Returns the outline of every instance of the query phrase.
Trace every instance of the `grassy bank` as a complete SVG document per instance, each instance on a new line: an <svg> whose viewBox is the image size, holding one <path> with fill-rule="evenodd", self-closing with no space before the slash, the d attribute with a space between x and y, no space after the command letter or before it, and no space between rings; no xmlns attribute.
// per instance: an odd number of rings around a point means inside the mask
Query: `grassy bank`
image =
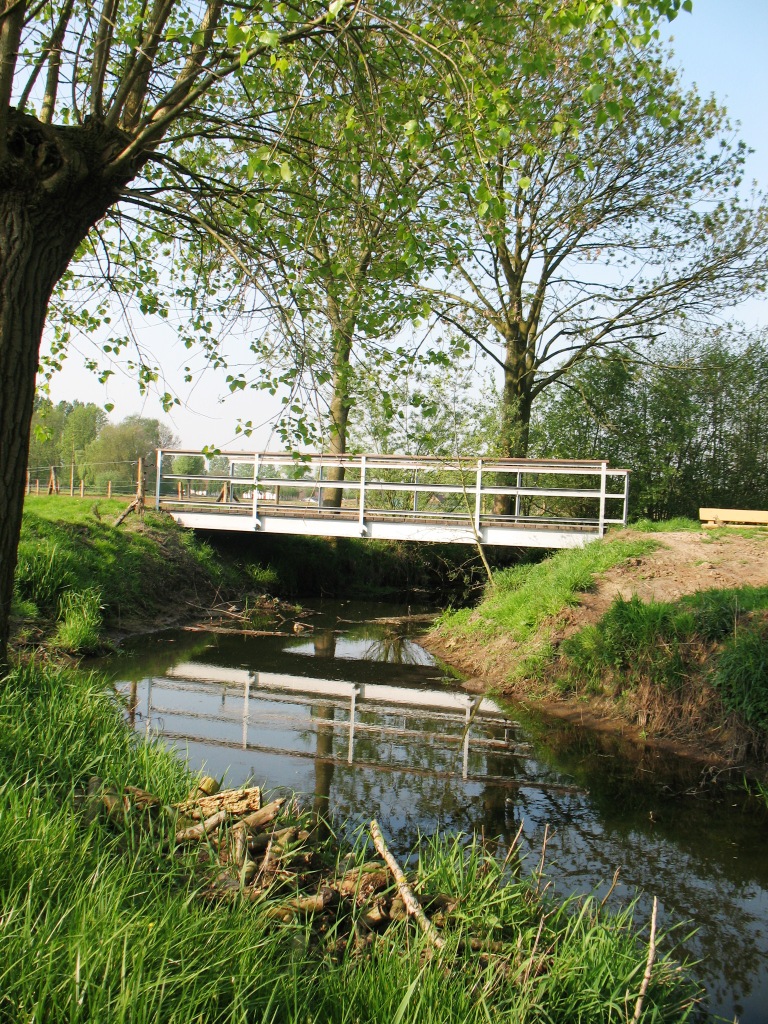
<svg viewBox="0 0 768 1024"><path fill-rule="evenodd" d="M445 614L427 645L466 671L485 677L494 689L520 698L578 704L598 717L618 719L636 728L640 738L661 737L696 743L702 752L715 750L736 764L745 758L761 763L768 752L768 586L709 588L669 601L616 596L594 620L568 613L608 570L647 561L647 578L654 578L654 551L663 537L630 535L606 539L575 551L561 551L537 565L522 566L497 573L478 608ZM727 548L735 532L721 531L700 535L703 552L719 537ZM628 570L620 581L623 591L631 589L634 579ZM697 561L682 568L696 574ZM743 554L734 563L739 575Z"/></svg>
<svg viewBox="0 0 768 1024"><path fill-rule="evenodd" d="M515 566L495 573L479 607L445 613L430 637L431 644L449 655L460 653L462 665L484 675L499 670L504 673L499 682L508 683L537 676L553 654L553 639L558 615L566 608L578 602L580 594L592 588L596 575L624 561L647 554L655 548L655 542L650 539L615 539L578 549L562 550L542 562Z"/></svg>
<svg viewBox="0 0 768 1024"><path fill-rule="evenodd" d="M677 602L642 602L635 596L628 600L618 597L596 624L585 626L563 642L558 660L548 671L560 693L610 697L629 720L638 723L644 734L710 734L727 748L732 759L764 760L768 750L768 587L743 587L729 590L713 589L680 598Z"/></svg>
<svg viewBox="0 0 768 1024"><path fill-rule="evenodd" d="M77 797L94 774L119 791L128 783L156 794L166 805L181 798L193 782L179 762L161 747L139 741L124 724L117 703L97 679L76 672L25 666L0 684L0 913L3 956L0 966L0 1020L62 1022L283 1022L301 1024L392 1022L582 1021L626 1021L633 1016L647 961L647 936L633 925L631 909L612 915L590 897L554 904L537 876L523 877L491 858L478 843L436 840L423 846L411 876L423 904L438 893L450 895L454 909L441 924L445 948L439 951L406 919L361 944L355 940L358 904L350 898L336 931L316 928L311 916L282 920L273 907L287 896L278 879L255 900L211 900L210 875L222 867L201 868L199 853L173 849L173 826L138 829L127 819L86 816ZM656 956L638 1019L681 1022L691 1014L691 986L665 955ZM331 873L345 852L333 837L321 851ZM342 862L345 869L371 855L361 846Z"/></svg>
<svg viewBox="0 0 768 1024"><path fill-rule="evenodd" d="M127 503L119 500L98 500L48 496L27 498L19 547L13 615L17 646L32 646L44 641L65 653L86 654L101 649L109 633L155 626L182 618L186 608L203 606L219 592L260 582L244 569L217 557L210 545L199 542L193 534L178 527L170 517L147 511L141 518L132 513L120 527L114 525Z"/></svg>

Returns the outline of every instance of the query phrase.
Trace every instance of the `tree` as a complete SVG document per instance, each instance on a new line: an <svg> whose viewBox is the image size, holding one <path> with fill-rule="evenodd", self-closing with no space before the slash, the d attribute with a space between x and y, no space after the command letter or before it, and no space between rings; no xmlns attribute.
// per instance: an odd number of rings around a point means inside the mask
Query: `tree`
<svg viewBox="0 0 768 1024"><path fill-rule="evenodd" d="M678 516L698 517L699 506L765 508L768 503L768 414L764 401L768 380L768 338L764 331L739 335L724 329L701 336L697 331L667 338L647 348L583 360L544 396L532 425L532 446L537 455L604 458L631 470L630 508L633 516L662 520Z"/></svg>
<svg viewBox="0 0 768 1024"><path fill-rule="evenodd" d="M279 152L292 168L256 217L248 218L262 251L271 252L270 273L275 290L290 297L298 315L283 320L282 331L290 343L282 358L305 374L309 387L327 401L327 426L323 432L329 453L340 456L346 451L350 411L354 405L359 368L381 367L383 360L403 365L384 344L423 304L412 288L423 265L414 255L415 239L426 216L424 202L434 183L434 166L414 145L413 125L429 115L425 88L433 105L436 99L423 56L400 48L349 53L343 69L333 64L323 71L323 87L275 120L275 142L256 153L257 169L264 174ZM251 346L268 368L272 341ZM342 489L324 490L324 503L340 506ZM325 479L344 480L344 468L330 467Z"/></svg>
<svg viewBox="0 0 768 1024"><path fill-rule="evenodd" d="M41 396L36 398L31 427L28 458L28 466L33 480L47 477L50 467L60 465L60 442L67 416L68 408L67 403L61 402L54 406L50 399Z"/></svg>
<svg viewBox="0 0 768 1024"><path fill-rule="evenodd" d="M105 411L93 403L84 404L75 400L66 419L59 441L59 458L62 465L67 464L79 457L81 461L86 448L98 435L107 423L107 415Z"/></svg>
<svg viewBox="0 0 768 1024"><path fill-rule="evenodd" d="M448 185L455 200L451 217L443 219L444 250L450 283L429 289L437 314L494 357L503 371L502 451L511 457L527 455L531 409L537 398L591 352L649 337L684 317L700 319L763 288L768 280L768 206L759 194L746 203L739 194L745 147L733 141L723 109L692 91L683 92L663 53L650 44L638 55L634 46L614 45L599 56L572 36L544 72L518 76L487 96L487 127L467 145L455 138L455 171ZM540 96L542 115L520 130L516 116L521 96ZM518 44L534 47L539 25L525 27ZM497 46L483 58L492 69L505 55ZM584 88L585 65L601 79Z"/></svg>
<svg viewBox="0 0 768 1024"><path fill-rule="evenodd" d="M361 378L359 394L350 426L351 442L356 450L384 454L395 452L405 455L442 456L449 460L461 456L493 455L499 432L499 397L492 380L478 384L477 367L455 354L441 366L417 362L401 375L396 383L383 380L374 370Z"/></svg>
<svg viewBox="0 0 768 1024"><path fill-rule="evenodd" d="M254 123L267 118L280 83L285 53L305 64L304 82L311 83L313 68L322 64L333 41L352 32L384 41L389 35L416 42L423 30L426 46L438 53L444 26L460 22L450 4L398 6L376 0L369 9L335 0L328 6L299 0L278 5L220 0L157 0L149 6L130 0L51 0L33 5L24 0L0 0L0 524L0 665L5 664L8 625L40 341L52 290L96 225L111 211L115 217L128 201L156 214L167 239L175 237L179 220L216 234L210 215L230 196L225 169L241 124L247 124L251 143ZM613 13L601 0L566 1L548 14L553 31L578 29ZM469 9L459 3L462 32L492 34L499 19L520 17L517 4ZM640 22L651 22L660 11L675 14L681 0L633 4ZM130 231L129 217L114 226ZM201 154L196 170L190 153ZM222 237L232 250L237 239Z"/></svg>
<svg viewBox="0 0 768 1024"><path fill-rule="evenodd" d="M117 484L129 487L135 486L138 461L142 458L151 487L154 479L155 453L158 448L170 448L178 443L170 428L156 420L133 415L116 424L106 424L96 439L89 444L85 452L88 482L93 483L110 480Z"/></svg>

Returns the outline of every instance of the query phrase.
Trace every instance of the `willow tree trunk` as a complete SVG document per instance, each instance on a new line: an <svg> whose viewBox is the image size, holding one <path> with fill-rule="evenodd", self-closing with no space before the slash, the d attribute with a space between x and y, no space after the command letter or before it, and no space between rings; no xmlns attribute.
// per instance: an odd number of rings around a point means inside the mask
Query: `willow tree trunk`
<svg viewBox="0 0 768 1024"><path fill-rule="evenodd" d="M40 343L51 293L88 231L117 200L121 188L135 173L135 169L113 182L104 172L112 153L125 146L125 137L114 131L107 132L95 121L80 127L59 127L43 124L33 117L12 111L4 155L0 161L0 671L6 667L13 585L24 497L29 438Z"/></svg>

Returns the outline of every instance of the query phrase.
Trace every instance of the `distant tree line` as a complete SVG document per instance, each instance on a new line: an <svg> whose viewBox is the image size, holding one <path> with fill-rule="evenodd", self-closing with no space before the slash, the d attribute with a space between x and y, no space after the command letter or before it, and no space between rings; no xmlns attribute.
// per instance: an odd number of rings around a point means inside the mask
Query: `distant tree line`
<svg viewBox="0 0 768 1024"><path fill-rule="evenodd" d="M171 429L157 420L134 415L129 416L118 423L111 423L103 409L93 403L62 401L54 405L48 398L37 398L32 424L28 463L30 478L47 484L51 469L55 467L62 488L67 489L71 478L78 487L81 479L89 489L105 492L110 481L114 493L131 493L136 487L138 460L143 458L149 486L154 485L155 452L158 447L172 447L178 442Z"/></svg>
<svg viewBox="0 0 768 1024"><path fill-rule="evenodd" d="M531 455L570 458L608 458L613 465L631 469L630 512L633 518L667 519L677 516L698 517L699 506L768 509L768 331L739 338L724 330L711 330L706 336L678 335L645 347L632 347L578 363L542 400L535 415Z"/></svg>

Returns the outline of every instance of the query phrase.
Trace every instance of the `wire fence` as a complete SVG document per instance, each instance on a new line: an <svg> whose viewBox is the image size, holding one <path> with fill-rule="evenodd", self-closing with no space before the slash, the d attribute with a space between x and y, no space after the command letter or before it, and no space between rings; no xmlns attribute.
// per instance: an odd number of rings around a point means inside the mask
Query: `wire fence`
<svg viewBox="0 0 768 1024"><path fill-rule="evenodd" d="M144 460L140 458L136 460L107 463L90 463L86 466L66 466L28 467L25 495L61 495L75 497L134 497L146 488L146 473ZM95 474L96 467L101 467L104 471ZM154 481L154 468L151 476Z"/></svg>

